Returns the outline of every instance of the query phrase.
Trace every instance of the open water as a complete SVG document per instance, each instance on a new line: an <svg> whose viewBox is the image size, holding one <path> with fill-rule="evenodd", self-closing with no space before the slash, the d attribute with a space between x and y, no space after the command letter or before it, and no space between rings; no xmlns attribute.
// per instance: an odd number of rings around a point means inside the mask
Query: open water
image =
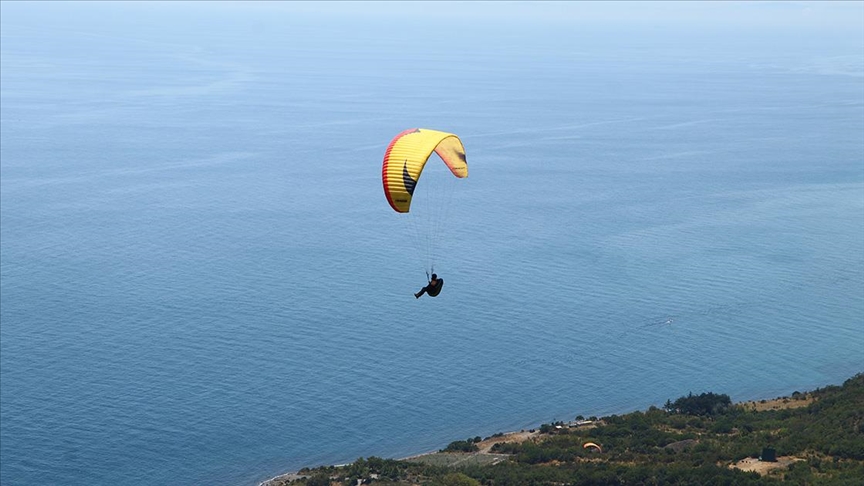
<svg viewBox="0 0 864 486"><path fill-rule="evenodd" d="M691 392L725 392L735 400L772 397L841 382L864 367L864 26L802 33L731 27L627 30L610 25L452 18L427 4L402 4L402 17L363 16L363 9L341 4L186 4L125 3L2 3L2 107L0 345L0 482L5 485L250 484L304 466L350 462L361 456L401 457L440 448L453 440L536 426L545 422L644 409ZM425 281L423 262L407 239L409 229L383 198L380 176L381 157L392 135L414 126L457 132L466 146L471 175L456 186L436 269L448 282L439 298L411 296Z"/></svg>

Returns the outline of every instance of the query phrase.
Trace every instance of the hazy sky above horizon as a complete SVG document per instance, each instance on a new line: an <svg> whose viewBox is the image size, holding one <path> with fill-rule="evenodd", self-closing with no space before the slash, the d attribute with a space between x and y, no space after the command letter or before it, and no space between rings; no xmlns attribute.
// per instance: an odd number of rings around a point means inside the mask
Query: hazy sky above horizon
<svg viewBox="0 0 864 486"><path fill-rule="evenodd" d="M622 25L705 24L714 26L730 23L740 26L779 26L804 29L860 29L864 23L864 1L619 1L615 2L593 1L562 2L556 1L489 1L477 2L455 1L449 2L431 1L339 1L329 2L307 1L193 1L159 2L154 1L64 2L5 2L0 2L6 12L19 14L29 10L45 14L52 11L67 12L71 9L83 12L89 7L97 6L118 12L137 10L180 13L186 10L232 12L276 12L300 14L326 14L333 17L396 19L438 22L442 19L492 22L501 21L584 24L607 23L613 22ZM19 19L12 17L3 20L14 22Z"/></svg>
<svg viewBox="0 0 864 486"><path fill-rule="evenodd" d="M470 17L480 16L486 20L550 21L613 21L638 23L707 21L714 22L743 22L752 24L818 26L860 26L864 19L864 2L856 1L614 1L534 1L432 2L420 1L403 2L381 1L359 2L266 2L254 1L239 5L230 2L221 6L228 8L254 8L301 12L349 13L353 15L381 15L386 16L427 15L433 17L460 15Z"/></svg>
<svg viewBox="0 0 864 486"><path fill-rule="evenodd" d="M2 37L10 40L21 28L43 30L47 38L65 34L103 35L127 38L132 35L143 41L177 41L185 43L203 37L224 43L301 48L336 45L345 50L391 42L437 49L455 48L504 53L518 51L526 54L577 49L589 51L605 47L688 49L732 52L743 56L757 48L768 55L860 55L864 50L864 1L787 1L531 2L469 2L383 1L361 2L193 1L171 2L132 1L78 2L0 2Z"/></svg>

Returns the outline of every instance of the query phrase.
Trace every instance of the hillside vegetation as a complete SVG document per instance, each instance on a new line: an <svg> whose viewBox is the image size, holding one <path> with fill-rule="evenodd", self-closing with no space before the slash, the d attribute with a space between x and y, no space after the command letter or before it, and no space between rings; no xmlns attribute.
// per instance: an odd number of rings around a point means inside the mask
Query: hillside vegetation
<svg viewBox="0 0 864 486"><path fill-rule="evenodd" d="M455 441L439 453L405 460L362 458L347 466L305 469L290 479L274 479L270 486L285 484L315 486L377 484L447 486L476 485L504 486L531 485L752 485L785 482L805 485L837 485L864 484L864 374L859 374L839 386L831 386L777 400L775 405L733 404L727 395L708 393L669 400L662 408L652 407L647 411L604 417L591 422L545 424L532 434L524 434L519 441L503 440L504 435ZM589 441L603 448L586 447Z"/></svg>

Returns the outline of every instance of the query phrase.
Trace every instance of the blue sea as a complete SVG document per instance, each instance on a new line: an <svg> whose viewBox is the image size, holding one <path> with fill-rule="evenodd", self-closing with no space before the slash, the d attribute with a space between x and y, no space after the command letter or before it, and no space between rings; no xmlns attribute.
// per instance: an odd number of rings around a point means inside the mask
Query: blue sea
<svg viewBox="0 0 864 486"><path fill-rule="evenodd" d="M477 3L84 3L2 2L0 61L0 481L4 485L250 485L301 467L344 463L371 456L398 458L441 448L455 440L535 427L544 422L641 410L691 392L727 393L734 400L763 399L840 383L864 369L864 19L862 3ZM455 184L434 268L447 282L440 297L412 296L426 282L426 263L410 240L411 227L386 202L381 183L381 159L392 136L414 126L457 133L465 146L471 175Z"/></svg>

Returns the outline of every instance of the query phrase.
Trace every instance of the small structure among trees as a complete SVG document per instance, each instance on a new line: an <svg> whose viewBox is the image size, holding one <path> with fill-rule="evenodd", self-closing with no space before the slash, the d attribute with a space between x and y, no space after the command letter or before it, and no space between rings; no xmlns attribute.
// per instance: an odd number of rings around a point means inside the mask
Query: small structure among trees
<svg viewBox="0 0 864 486"><path fill-rule="evenodd" d="M765 462L777 462L776 451L774 448L768 447L764 447L760 456L758 460Z"/></svg>

